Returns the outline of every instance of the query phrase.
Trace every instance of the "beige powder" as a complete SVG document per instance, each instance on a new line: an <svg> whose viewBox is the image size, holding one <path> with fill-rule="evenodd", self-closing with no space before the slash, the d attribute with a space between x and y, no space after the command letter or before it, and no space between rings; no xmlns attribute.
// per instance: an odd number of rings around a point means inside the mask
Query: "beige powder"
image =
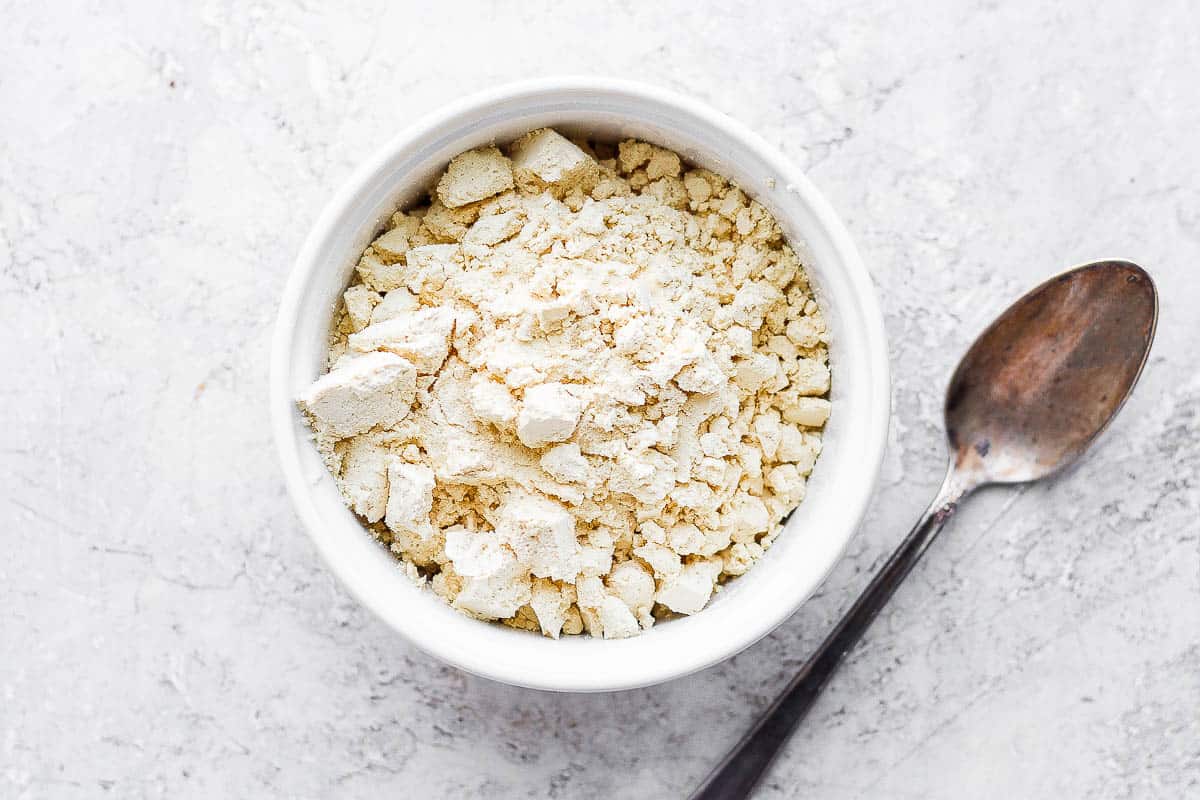
<svg viewBox="0 0 1200 800"><path fill-rule="evenodd" d="M698 613L726 577L744 574L780 531L780 520L802 500L829 411L825 326L801 264L768 211L715 173L686 167L675 153L639 141L594 150L542 128L503 148L485 147L456 157L438 182L431 204L394 215L391 227L364 253L332 335L329 372L299 399L348 504L407 566L409 573L467 614L557 636L585 631L610 638L634 635L667 615Z"/></svg>

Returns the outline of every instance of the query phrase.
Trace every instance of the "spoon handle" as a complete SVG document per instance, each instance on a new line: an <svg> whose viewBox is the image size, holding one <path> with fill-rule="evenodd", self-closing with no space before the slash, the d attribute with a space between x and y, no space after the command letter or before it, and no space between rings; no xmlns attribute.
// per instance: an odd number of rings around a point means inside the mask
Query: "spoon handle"
<svg viewBox="0 0 1200 800"><path fill-rule="evenodd" d="M818 649L750 730L691 796L689 800L735 800L748 797L799 723L805 716L846 653L855 645L957 507L959 501L969 490L951 469L936 497L912 530Z"/></svg>

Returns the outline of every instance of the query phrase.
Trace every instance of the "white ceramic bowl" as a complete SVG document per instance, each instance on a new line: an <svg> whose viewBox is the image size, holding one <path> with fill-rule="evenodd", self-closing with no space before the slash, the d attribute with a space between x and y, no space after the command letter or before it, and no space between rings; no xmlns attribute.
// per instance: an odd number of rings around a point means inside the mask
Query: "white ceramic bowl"
<svg viewBox="0 0 1200 800"><path fill-rule="evenodd" d="M394 138L357 170L327 206L304 245L288 281L278 316L271 362L271 418L289 490L302 522L331 568L362 603L422 650L465 670L511 684L558 691L595 691L634 688L686 675L735 654L778 626L812 594L839 558L862 517L875 484L887 437L890 395L885 333L872 284L842 223L813 185L774 149L744 126L690 99L639 84L590 78L559 78L510 85L470 97L424 119ZM293 398L322 372L332 314L358 257L397 206L415 202L455 154L486 143L508 140L543 125L610 138L638 137L671 148L689 160L731 178L772 212L805 259L831 331L832 409L823 451L810 479L808 495L768 553L746 575L728 583L700 614L664 622L635 638L609 641L582 636L554 640L466 617L405 577L392 556L369 536L345 505L318 455Z"/></svg>

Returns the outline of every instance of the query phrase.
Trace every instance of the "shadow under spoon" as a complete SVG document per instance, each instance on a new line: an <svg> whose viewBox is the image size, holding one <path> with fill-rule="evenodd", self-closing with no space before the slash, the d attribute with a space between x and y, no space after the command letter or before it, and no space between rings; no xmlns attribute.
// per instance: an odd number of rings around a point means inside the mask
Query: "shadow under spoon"
<svg viewBox="0 0 1200 800"><path fill-rule="evenodd" d="M928 509L866 589L792 681L744 737L691 796L691 800L729 800L748 797L850 649L859 639L964 498L979 486L1029 482L1051 475L1075 461L1110 423L1132 390L1147 359L1157 323L1158 301L1153 281L1141 267L1127 261L1102 261L1081 266L1050 279L1019 299L981 334L958 365L947 390L944 413L951 459L945 480Z"/></svg>

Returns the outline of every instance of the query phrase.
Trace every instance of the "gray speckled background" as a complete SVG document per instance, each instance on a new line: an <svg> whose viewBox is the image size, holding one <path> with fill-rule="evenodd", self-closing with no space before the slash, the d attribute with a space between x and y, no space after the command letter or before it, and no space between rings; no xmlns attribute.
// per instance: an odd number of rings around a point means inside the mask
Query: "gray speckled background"
<svg viewBox="0 0 1200 800"><path fill-rule="evenodd" d="M1177 798L1200 795L1200 14L1193 2L828 2L732 10L729 3L458 4L192 3L167 12L154 3L4 4L0 67L0 404L5 416L0 441L0 795L7 797L184 796L681 797L762 709L917 516L941 477L940 391L960 352L991 315L1052 271L1099 256L1129 256L1151 268L1164 298L1158 342L1139 391L1085 464L1049 485L982 493L935 546L829 689L760 794L763 798ZM895 425L879 491L863 530L819 596L773 635L730 662L668 685L609 696L558 696L505 687L459 673L415 651L353 603L319 562L286 499L265 420L266 357L276 301L307 226L352 167L401 125L451 99L504 80L566 72L635 77L692 94L750 124L804 167L844 216L879 286L892 345Z"/></svg>

